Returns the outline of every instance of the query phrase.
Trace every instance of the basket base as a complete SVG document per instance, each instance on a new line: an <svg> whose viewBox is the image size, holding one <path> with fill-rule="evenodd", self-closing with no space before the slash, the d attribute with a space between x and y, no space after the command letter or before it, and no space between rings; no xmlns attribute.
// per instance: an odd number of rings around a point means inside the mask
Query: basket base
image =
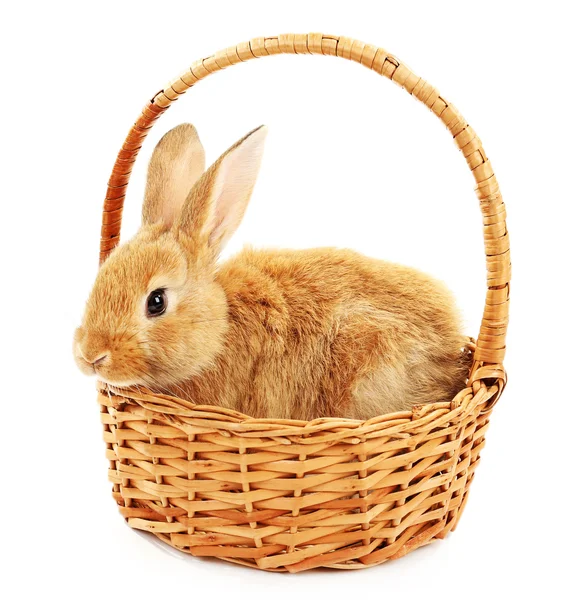
<svg viewBox="0 0 571 600"><path fill-rule="evenodd" d="M409 527L395 540L390 543L380 538L368 544L356 544L316 556L289 563L293 556L284 551L284 560L289 564L279 567L268 567L260 564L260 560L253 557L257 553L260 558L270 553L264 546L256 551L249 547L237 547L225 548L221 546L200 546L189 548L182 547L174 543L170 535L150 531L145 527L141 527L137 519L125 519L132 528L150 533L173 548L196 557L214 557L234 564L271 572L286 572L295 573L316 568L325 568L343 570L354 570L367 568L400 558L416 549L442 539L451 531L455 529L467 501L468 489L458 502L454 502L450 508L457 504L458 508L453 511L454 516L447 523L444 519L432 524L417 525ZM238 556L242 549L243 557Z"/></svg>

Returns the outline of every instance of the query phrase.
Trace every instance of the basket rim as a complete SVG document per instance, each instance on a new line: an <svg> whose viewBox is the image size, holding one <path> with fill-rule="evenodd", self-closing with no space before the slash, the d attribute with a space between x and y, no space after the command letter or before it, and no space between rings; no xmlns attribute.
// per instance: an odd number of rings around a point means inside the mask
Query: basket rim
<svg viewBox="0 0 571 600"><path fill-rule="evenodd" d="M406 436L424 429L428 430L461 418L479 408L480 413L490 412L503 391L503 381L499 379L489 387L482 383L476 393L472 387L463 388L452 401L413 406L412 410L381 415L365 420L352 419L340 417L322 417L308 421L288 419L254 418L240 412L213 405L198 405L173 396L157 394L143 388L136 390L114 388L108 384L98 383L98 403L111 410L130 405L143 409L148 419L164 420L190 434L208 431L247 438L262 437L304 436L296 439L296 443L304 443L305 436L333 434L335 441L350 438L350 443L360 443L362 436ZM315 443L314 439L307 438L305 443Z"/></svg>

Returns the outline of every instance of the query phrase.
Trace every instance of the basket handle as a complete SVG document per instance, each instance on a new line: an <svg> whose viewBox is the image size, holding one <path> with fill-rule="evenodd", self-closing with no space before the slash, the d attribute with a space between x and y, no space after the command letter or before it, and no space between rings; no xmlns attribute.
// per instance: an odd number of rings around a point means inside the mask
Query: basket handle
<svg viewBox="0 0 571 600"><path fill-rule="evenodd" d="M454 106L442 98L437 89L416 75L403 63L383 49L350 38L312 33L308 34L286 34L268 38L259 37L226 49L192 64L190 68L153 97L146 105L130 131L118 155L109 180L103 210L100 249L100 264L119 243L123 204L132 167L146 135L160 115L189 88L208 75L229 66L255 58L275 54L316 54L337 56L357 62L392 80L428 107L447 127L464 156L476 182L475 190L478 197L483 218L487 273L487 290L484 312L474 354L470 382L475 388L490 380L499 383L500 393L506 380L502 364L504 356L509 304L510 255L505 208L495 175L478 137Z"/></svg>

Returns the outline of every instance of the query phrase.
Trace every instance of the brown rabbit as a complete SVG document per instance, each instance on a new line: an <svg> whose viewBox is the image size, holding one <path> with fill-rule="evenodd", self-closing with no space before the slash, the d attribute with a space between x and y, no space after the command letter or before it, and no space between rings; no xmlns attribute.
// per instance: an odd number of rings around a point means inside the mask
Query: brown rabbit
<svg viewBox="0 0 571 600"><path fill-rule="evenodd" d="M413 269L362 256L354 251L324 248L299 251L246 249L221 265L216 262L221 250L239 225L248 204L261 163L266 127L255 129L227 151L204 173L204 153L194 127L185 123L168 132L158 144L150 161L141 229L132 240L116 249L101 267L88 300L82 326L76 332L74 350L80 370L116 387L141 386L187 399L197 404L215 404L258 417L305 419L332 416L365 419L388 412L407 410L417 404L450 400L465 386L468 369L459 320L452 296L441 283Z"/></svg>

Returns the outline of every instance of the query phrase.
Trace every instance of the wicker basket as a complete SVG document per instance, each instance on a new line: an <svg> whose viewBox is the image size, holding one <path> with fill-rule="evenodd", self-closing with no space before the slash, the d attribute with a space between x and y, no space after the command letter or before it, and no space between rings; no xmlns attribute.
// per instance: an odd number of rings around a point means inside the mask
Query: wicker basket
<svg viewBox="0 0 571 600"><path fill-rule="evenodd" d="M243 414L211 406L200 406L172 397L100 387L98 394L115 500L130 527L151 532L177 549L199 556L212 556L262 569L296 572L322 566L343 569L363 568L399 557L446 534L455 527L462 512L483 445L491 409L498 400L506 382L503 362L508 312L510 257L504 205L491 165L476 134L453 105L444 100L436 89L383 49L347 38L311 33L253 39L194 63L189 69L147 103L120 150L109 182L104 206L100 258L102 262L119 242L122 208L132 167L145 136L158 118L185 91L213 72L254 58L280 53L333 55L354 61L392 80L426 105L448 128L472 172L483 217L487 270L486 302L478 340L468 346L474 357L468 386L449 402L416 407L413 411L384 415L365 422L326 417L309 422L250 418Z"/></svg>

